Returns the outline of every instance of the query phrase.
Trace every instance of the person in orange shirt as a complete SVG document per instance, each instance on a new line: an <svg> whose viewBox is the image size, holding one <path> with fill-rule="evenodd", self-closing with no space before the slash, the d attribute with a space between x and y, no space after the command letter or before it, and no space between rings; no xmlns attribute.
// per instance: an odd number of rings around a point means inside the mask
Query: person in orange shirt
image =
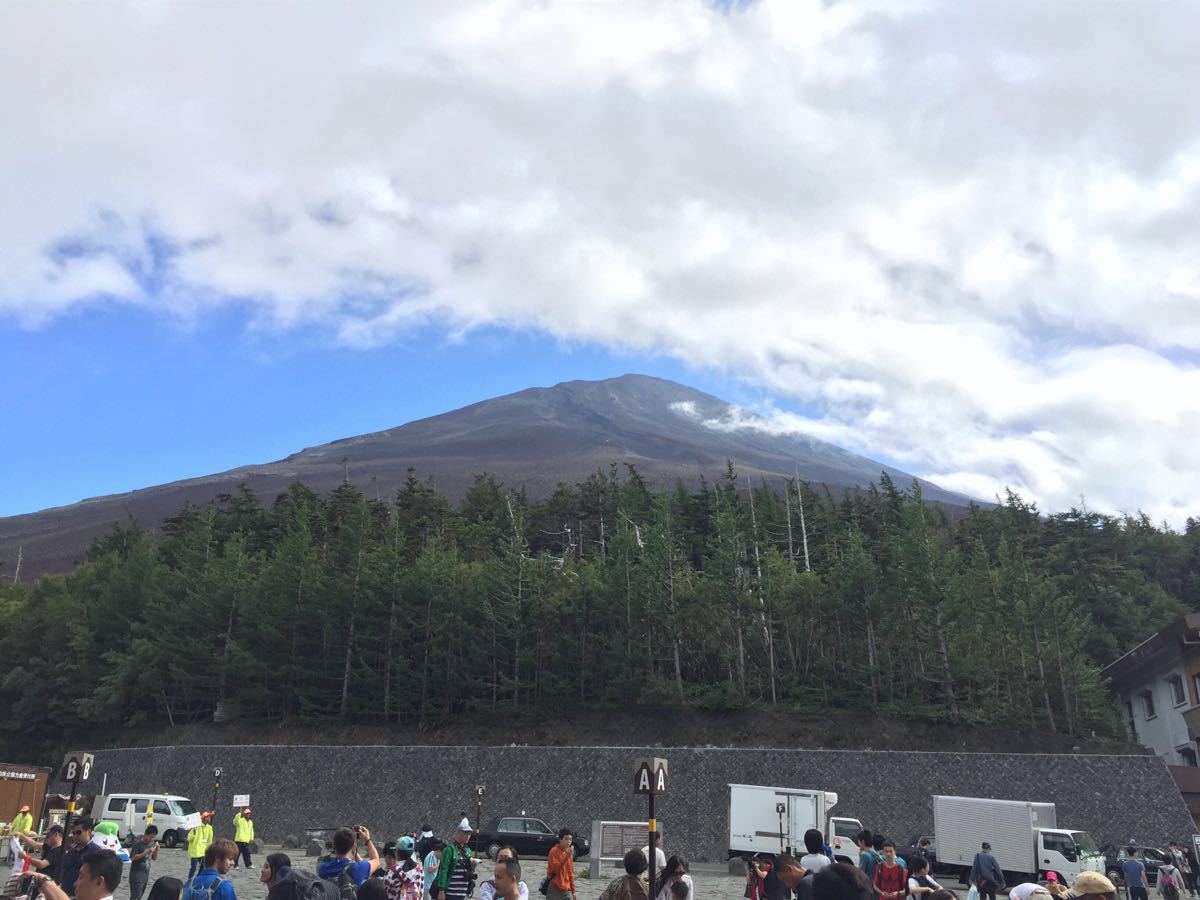
<svg viewBox="0 0 1200 900"><path fill-rule="evenodd" d="M560 829L558 842L549 852L546 871L549 882L546 900L567 900L568 896L573 900L577 900L574 863L573 836L569 828Z"/></svg>

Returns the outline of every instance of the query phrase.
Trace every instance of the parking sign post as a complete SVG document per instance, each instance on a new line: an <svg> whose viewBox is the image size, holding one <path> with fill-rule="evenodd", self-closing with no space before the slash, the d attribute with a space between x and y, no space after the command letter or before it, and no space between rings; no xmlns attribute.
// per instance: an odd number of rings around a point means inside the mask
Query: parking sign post
<svg viewBox="0 0 1200 900"><path fill-rule="evenodd" d="M648 796L648 849L649 853L648 866L648 900L656 900L656 849L657 825L655 817L655 796L666 792L668 765L667 760L660 758L646 758L634 762L634 794L643 794Z"/></svg>
<svg viewBox="0 0 1200 900"><path fill-rule="evenodd" d="M77 751L66 754L60 774L60 781L72 783L64 827L64 840L70 833L71 823L74 816L78 791L80 783L85 782L90 779L94 758L93 754Z"/></svg>

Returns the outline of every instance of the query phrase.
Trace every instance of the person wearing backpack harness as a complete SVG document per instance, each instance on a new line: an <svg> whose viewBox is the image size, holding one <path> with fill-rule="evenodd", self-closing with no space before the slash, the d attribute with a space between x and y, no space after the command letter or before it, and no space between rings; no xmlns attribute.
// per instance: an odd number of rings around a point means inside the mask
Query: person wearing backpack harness
<svg viewBox="0 0 1200 900"><path fill-rule="evenodd" d="M457 829L454 843L448 845L444 848L437 876L430 890L431 896L436 900L463 900L472 893L475 879L475 861L471 849L467 846L472 830L468 819L464 817L460 822Z"/></svg>
<svg viewBox="0 0 1200 900"><path fill-rule="evenodd" d="M238 849L235 843L227 839L216 839L206 850L204 857L204 867L201 872L187 882L181 896L181 900L237 900L232 882L226 877L238 855Z"/></svg>
<svg viewBox="0 0 1200 900"><path fill-rule="evenodd" d="M345 900L353 900L357 890L373 873L379 862L378 852L366 827L359 824L355 829L345 828L338 829L334 834L332 840L334 856L320 863L317 874L322 878L337 884ZM360 837L366 842L368 857L364 860L358 858L357 843Z"/></svg>
<svg viewBox="0 0 1200 900"><path fill-rule="evenodd" d="M201 824L189 831L187 840L189 860L189 869L186 881L190 880L194 875L203 869L204 858L206 850L213 841L213 830L211 824L213 814L210 810L200 813Z"/></svg>
<svg viewBox="0 0 1200 900"><path fill-rule="evenodd" d="M251 844L255 837L254 824L251 817L252 813L251 809L247 807L234 817L235 834L234 840L244 862L244 866L248 869L252 868L251 851ZM233 869L238 867L236 858Z"/></svg>
<svg viewBox="0 0 1200 900"><path fill-rule="evenodd" d="M1157 887L1159 895L1165 900L1180 900L1180 889L1183 885L1182 872L1173 864L1169 862L1162 865L1158 871Z"/></svg>

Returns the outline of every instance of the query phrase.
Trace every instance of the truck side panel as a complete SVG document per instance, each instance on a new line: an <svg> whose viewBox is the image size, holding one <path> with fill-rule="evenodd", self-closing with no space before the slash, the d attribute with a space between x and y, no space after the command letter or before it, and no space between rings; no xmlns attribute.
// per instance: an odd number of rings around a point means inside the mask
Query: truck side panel
<svg viewBox="0 0 1200 900"><path fill-rule="evenodd" d="M983 842L990 842L995 857L1004 871L1016 873L1035 873L1037 869L1031 805L1025 802L956 797L935 796L933 800L935 837L939 863L959 867L969 867Z"/></svg>
<svg viewBox="0 0 1200 900"><path fill-rule="evenodd" d="M813 827L822 828L824 792L753 785L730 784L729 831L729 852L731 856L740 855L773 854L780 852L781 844L784 848L802 846L804 831ZM781 830L780 816L775 809L780 802L785 805Z"/></svg>
<svg viewBox="0 0 1200 900"><path fill-rule="evenodd" d="M1051 803L1032 803L1030 804L1033 815L1033 827L1043 829L1057 829L1057 825L1055 804Z"/></svg>

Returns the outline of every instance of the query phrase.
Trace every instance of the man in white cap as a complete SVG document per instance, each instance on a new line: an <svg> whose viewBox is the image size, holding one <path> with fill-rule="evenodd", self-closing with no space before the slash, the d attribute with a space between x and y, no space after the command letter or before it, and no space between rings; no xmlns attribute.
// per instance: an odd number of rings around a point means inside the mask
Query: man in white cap
<svg viewBox="0 0 1200 900"><path fill-rule="evenodd" d="M251 850L255 835L254 825L251 808L245 807L234 817L235 835L234 840L247 870L251 869L252 865ZM237 868L237 859L233 868Z"/></svg>
<svg viewBox="0 0 1200 900"><path fill-rule="evenodd" d="M475 869L476 863L468 843L473 830L468 819L464 816L459 823L456 832L454 842L445 847L437 875L430 892L434 900L465 900L475 880Z"/></svg>

